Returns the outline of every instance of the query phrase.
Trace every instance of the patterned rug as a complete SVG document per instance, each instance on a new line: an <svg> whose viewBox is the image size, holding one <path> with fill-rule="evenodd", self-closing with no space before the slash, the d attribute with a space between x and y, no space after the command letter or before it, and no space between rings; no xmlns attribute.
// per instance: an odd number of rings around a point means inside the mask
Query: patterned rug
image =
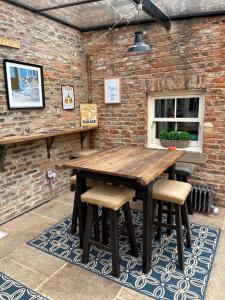
<svg viewBox="0 0 225 300"><path fill-rule="evenodd" d="M0 272L0 299L3 300L46 300L48 299L44 297L32 290L19 283L6 275Z"/></svg>
<svg viewBox="0 0 225 300"><path fill-rule="evenodd" d="M131 256L128 241L126 236L120 236L120 262L121 274L119 280L111 276L111 254L96 247L91 247L89 263L86 265L81 262L82 251L79 247L79 240L78 235L70 235L71 217L65 219L47 230L40 235L28 242L28 244L48 253L55 256L82 267L137 291L157 299L169 300L174 299L180 300L191 299L204 299L209 278L219 238L220 230L202 225L194 224L191 225L192 237L192 249L185 248L185 269L182 273L176 266L177 261L176 240L175 232L170 238L163 236L160 243L157 241L153 241L153 248L152 269L148 275L142 274L142 257L141 252L142 230L142 213L137 211L132 211L132 215L136 234L137 241L140 252L139 257L135 258Z"/></svg>

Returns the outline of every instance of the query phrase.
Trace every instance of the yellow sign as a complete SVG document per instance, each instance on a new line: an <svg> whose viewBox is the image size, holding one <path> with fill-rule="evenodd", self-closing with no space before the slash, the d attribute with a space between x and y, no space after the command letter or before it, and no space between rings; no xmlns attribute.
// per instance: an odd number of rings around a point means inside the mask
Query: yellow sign
<svg viewBox="0 0 225 300"><path fill-rule="evenodd" d="M15 48L19 49L20 47L20 42L12 39L4 38L0 37L0 46L10 47L11 48Z"/></svg>
<svg viewBox="0 0 225 300"><path fill-rule="evenodd" d="M80 104L80 108L81 124L82 127L89 127L98 125L97 112L97 105L95 104Z"/></svg>

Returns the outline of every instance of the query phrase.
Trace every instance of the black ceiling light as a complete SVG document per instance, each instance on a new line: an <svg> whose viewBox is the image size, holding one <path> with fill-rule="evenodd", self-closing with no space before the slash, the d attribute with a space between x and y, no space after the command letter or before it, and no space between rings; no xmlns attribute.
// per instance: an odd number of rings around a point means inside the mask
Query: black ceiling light
<svg viewBox="0 0 225 300"><path fill-rule="evenodd" d="M133 45L128 48L128 53L135 53L133 54L144 53L149 52L151 49L151 47L144 42L142 38L142 36L143 32L141 31L137 31L139 32L135 32L135 38L134 45ZM138 26L139 24L139 13L141 9L142 11L142 4L140 4L137 6L138 12Z"/></svg>

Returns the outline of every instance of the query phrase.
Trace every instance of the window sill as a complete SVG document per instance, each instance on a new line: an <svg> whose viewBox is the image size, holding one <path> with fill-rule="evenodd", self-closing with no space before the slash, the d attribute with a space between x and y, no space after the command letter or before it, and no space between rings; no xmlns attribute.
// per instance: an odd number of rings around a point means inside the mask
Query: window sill
<svg viewBox="0 0 225 300"><path fill-rule="evenodd" d="M188 147L188 148L177 149L179 150L183 150L187 151L185 155L178 160L180 161L190 163L202 164L206 163L208 158L207 154L202 153L202 149L195 147L197 148L192 147ZM167 149L157 144L151 144L153 145L148 145L148 148L163 149Z"/></svg>

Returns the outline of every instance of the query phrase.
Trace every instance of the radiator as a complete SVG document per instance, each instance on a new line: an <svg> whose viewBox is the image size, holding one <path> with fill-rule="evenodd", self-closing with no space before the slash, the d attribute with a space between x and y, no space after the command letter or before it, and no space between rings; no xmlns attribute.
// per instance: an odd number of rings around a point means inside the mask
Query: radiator
<svg viewBox="0 0 225 300"><path fill-rule="evenodd" d="M210 213L210 211L213 211L214 213L218 213L218 208L213 205L214 197L214 193L215 195L214 189L210 186L196 185L198 186L193 186L192 189L190 196L192 207L193 211L206 213Z"/></svg>

